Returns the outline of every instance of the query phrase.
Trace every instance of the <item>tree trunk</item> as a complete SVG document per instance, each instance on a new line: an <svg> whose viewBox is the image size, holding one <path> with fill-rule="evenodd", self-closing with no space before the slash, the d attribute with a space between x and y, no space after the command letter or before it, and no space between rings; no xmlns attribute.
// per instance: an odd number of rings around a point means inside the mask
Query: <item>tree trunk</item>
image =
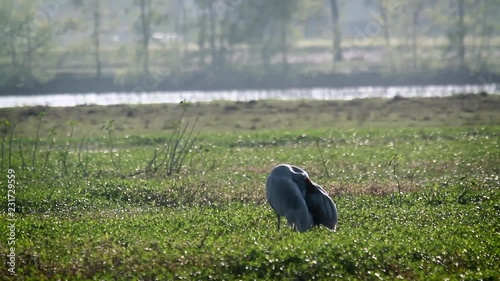
<svg viewBox="0 0 500 281"><path fill-rule="evenodd" d="M458 38L457 43L458 44L457 49L460 68L463 69L465 68L465 50L464 41L466 30L465 32L464 17L465 9L464 4L465 6L464 0L458 0L458 13L457 34Z"/></svg>
<svg viewBox="0 0 500 281"><path fill-rule="evenodd" d="M8 40L11 50L11 63L14 68L17 69L17 54L15 44L15 39L13 38Z"/></svg>
<svg viewBox="0 0 500 281"><path fill-rule="evenodd" d="M151 9L150 4L150 0L141 0L140 3L141 16L142 30L143 38L142 42L143 52L143 68L145 72L149 73L149 52L150 30L150 19L151 19L150 15Z"/></svg>
<svg viewBox="0 0 500 281"><path fill-rule="evenodd" d="M411 29L412 41L411 46L412 60L412 64L413 70L417 68L417 33L419 18L422 6L422 4L419 0L415 0L412 15L412 24Z"/></svg>
<svg viewBox="0 0 500 281"><path fill-rule="evenodd" d="M269 67L270 61L270 53L267 41L264 37L261 43L261 57L264 69L264 71L267 75L270 71Z"/></svg>
<svg viewBox="0 0 500 281"><path fill-rule="evenodd" d="M387 13L387 9L385 3L385 1L381 0L380 1L380 9L382 21L383 28L384 38L386 45L386 46L390 47L391 43L390 40L389 21Z"/></svg>
<svg viewBox="0 0 500 281"><path fill-rule="evenodd" d="M225 44L225 37L226 35L224 31L224 26L226 26L226 22L227 20L226 15L223 20L219 21L219 41L219 47L217 56L218 58L218 68L221 70L225 69L224 68L226 63L226 59L227 51Z"/></svg>
<svg viewBox="0 0 500 281"><path fill-rule="evenodd" d="M387 9L386 6L385 1L381 0L379 0L379 6L381 14L383 28L384 38L389 59L389 68L390 72L394 72L394 65L392 55L389 25L389 21L387 13Z"/></svg>
<svg viewBox="0 0 500 281"><path fill-rule="evenodd" d="M287 76L289 67L288 60L288 25L292 16L293 1L289 0L283 0L279 2L279 7L276 15L278 16L277 23L277 27L276 31L278 32L280 38L280 42L282 55L282 69L283 75Z"/></svg>
<svg viewBox="0 0 500 281"><path fill-rule="evenodd" d="M17 60L17 55L15 43L15 38L13 38L9 40L9 44L11 49L11 53L12 73L12 77L14 81L10 81L8 82L13 82L17 84L21 75L19 72L19 68Z"/></svg>
<svg viewBox="0 0 500 281"><path fill-rule="evenodd" d="M216 17L215 10L213 4L214 3L210 3L209 12L209 20L210 28L209 41L211 60L211 65L212 69L215 69L217 64L217 58L216 60L217 55L216 52L217 52L215 43L216 39Z"/></svg>
<svg viewBox="0 0 500 281"><path fill-rule="evenodd" d="M23 66L24 70L22 71L26 71L26 75L22 74L27 78L25 83L31 86L33 82L33 64L32 60L33 56L32 37L32 31L30 24L26 25L26 54L24 59L23 60Z"/></svg>
<svg viewBox="0 0 500 281"><path fill-rule="evenodd" d="M95 0L94 21L94 43L95 51L96 73L96 78L99 79L102 77L102 69L100 57L100 9L99 0Z"/></svg>
<svg viewBox="0 0 500 281"><path fill-rule="evenodd" d="M342 41L339 20L339 12L338 1L336 0L330 0L330 5L332 24L332 70L333 70L335 63L343 60L343 55L341 47L341 39Z"/></svg>
<svg viewBox="0 0 500 281"><path fill-rule="evenodd" d="M199 67L200 69L204 68L205 64L205 50L206 30L206 11L202 9L201 11L201 15L199 17L199 24L198 22L199 27L198 42L199 62Z"/></svg>
<svg viewBox="0 0 500 281"><path fill-rule="evenodd" d="M184 59L186 55L187 47L186 40L188 37L186 23L187 14L186 12L186 8L184 4L184 0L180 0L181 9L182 17L181 31L182 37L181 36L182 44L182 57L184 61Z"/></svg>
<svg viewBox="0 0 500 281"><path fill-rule="evenodd" d="M288 20L284 19L281 22L281 32L282 58L283 74L287 76L288 68L288 55L287 36L287 21Z"/></svg>
<svg viewBox="0 0 500 281"><path fill-rule="evenodd" d="M180 23L180 18L182 14L183 13L179 11L181 6L179 2L183 2L181 1L175 1L174 8L175 13L174 18L174 26L175 34L176 38L181 32ZM176 39L175 46L175 53L176 61L179 62L181 61L181 52L179 43L178 39Z"/></svg>
<svg viewBox="0 0 500 281"><path fill-rule="evenodd" d="M482 69L484 66L484 61L487 56L488 50L490 50L490 40L492 37L492 33L494 28L489 22L489 9L495 9L483 1L480 2L481 8L481 16L480 39L477 57L478 64L478 68Z"/></svg>

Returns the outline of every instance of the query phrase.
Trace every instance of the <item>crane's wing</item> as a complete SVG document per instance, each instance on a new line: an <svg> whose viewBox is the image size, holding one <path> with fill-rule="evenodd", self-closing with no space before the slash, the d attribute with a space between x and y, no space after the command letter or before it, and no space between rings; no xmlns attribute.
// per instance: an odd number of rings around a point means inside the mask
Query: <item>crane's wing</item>
<svg viewBox="0 0 500 281"><path fill-rule="evenodd" d="M305 200L313 219L315 225L323 225L333 231L335 231L338 221L338 217L337 210L335 204L332 199L328 196L327 192L319 185L308 180L306 180L307 189L306 190Z"/></svg>

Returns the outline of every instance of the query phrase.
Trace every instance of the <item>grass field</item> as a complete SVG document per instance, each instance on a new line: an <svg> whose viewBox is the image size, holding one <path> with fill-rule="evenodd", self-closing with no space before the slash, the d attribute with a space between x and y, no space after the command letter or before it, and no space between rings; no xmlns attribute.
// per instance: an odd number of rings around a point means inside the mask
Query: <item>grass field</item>
<svg viewBox="0 0 500 281"><path fill-rule="evenodd" d="M0 118L10 120L2 126L2 161L4 209L0 226L3 230L0 248L7 255L15 253L15 272L21 280L328 280L336 279L389 280L498 280L500 274L500 95L463 95L445 98L391 99L316 102L310 101L260 101L244 103L215 102L210 104L51 108L17 108L0 110ZM336 233L317 227L301 235L285 227L277 233L275 216L265 200L264 184L268 173L278 163L291 163L302 167L330 193L339 210L339 226ZM0 272L2 279L11 278L10 265L4 264ZM10 187L6 182L13 174L16 181ZM15 203L15 212L9 209L8 200ZM10 198L6 190L16 190ZM174 171L167 175L170 163Z"/></svg>

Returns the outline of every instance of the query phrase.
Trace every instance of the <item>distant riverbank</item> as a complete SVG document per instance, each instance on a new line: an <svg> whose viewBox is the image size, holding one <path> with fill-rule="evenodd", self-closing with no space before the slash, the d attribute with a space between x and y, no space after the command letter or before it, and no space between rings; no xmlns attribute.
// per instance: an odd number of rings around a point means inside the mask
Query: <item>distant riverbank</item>
<svg viewBox="0 0 500 281"><path fill-rule="evenodd" d="M103 106L95 105L79 106L71 108L63 107L47 107L43 106L6 108L0 109L0 120L8 120L12 123L20 123L16 128L16 136L33 137L39 125L38 113L43 112L42 132L45 136L50 128L57 129L59 135L65 135L72 125L75 126L74 137L78 139L85 135L89 137L101 137L105 132L102 125L114 119L115 133L120 136L143 135L161 136L173 128L181 115L186 123L195 124L205 132L215 132L219 133L283 129L314 128L400 128L415 127L428 128L433 127L480 126L500 126L500 95L482 94L454 95L447 97L413 98L398 97L389 99L377 98L342 101L294 100L287 101L279 100L256 100L244 102L218 101L207 103L188 103L183 106L169 103L162 104L124 105ZM184 107L186 112L182 114Z"/></svg>
<svg viewBox="0 0 500 281"><path fill-rule="evenodd" d="M0 96L0 108L27 106L69 107L83 105L109 105L124 104L128 105L141 104L176 103L183 101L196 102L208 102L220 100L233 101L272 100L349 100L363 98L426 97L444 97L462 93L496 93L498 89L498 84L486 84L482 85L440 85L416 86L370 87L328 88L300 88L280 90L200 91L181 91L130 93L124 92L94 93L76 93L4 96Z"/></svg>
<svg viewBox="0 0 500 281"><path fill-rule="evenodd" d="M0 88L0 96L36 95L45 94L121 93L162 92L224 91L243 90L254 90L299 89L322 88L334 89L343 88L377 87L416 86L441 85L482 85L500 83L500 75L486 72L455 71L445 70L438 72L426 72L411 74L395 74L391 75L375 72L363 72L350 74L338 73L333 74L323 73L292 75L285 76L281 74L257 75L232 71L220 74L213 74L209 72L203 72L187 74L183 76L170 76L159 78L159 76L146 73L133 75L129 77L118 79L114 77L104 77L100 79L92 78L85 78L72 74L60 74L48 82L21 86L7 86Z"/></svg>

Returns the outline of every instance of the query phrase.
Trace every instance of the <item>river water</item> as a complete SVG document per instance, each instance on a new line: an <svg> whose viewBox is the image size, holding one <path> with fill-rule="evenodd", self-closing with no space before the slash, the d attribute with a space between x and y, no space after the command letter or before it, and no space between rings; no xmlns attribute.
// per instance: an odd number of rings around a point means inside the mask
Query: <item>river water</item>
<svg viewBox="0 0 500 281"><path fill-rule="evenodd" d="M166 92L128 93L111 92L107 93L48 94L44 95L20 96L0 96L0 108L28 106L70 107L80 105L146 104L161 103L178 103L184 100L190 102L209 102L218 100L237 101L244 101L268 99L290 100L297 99L328 100L346 100L375 97L392 98L398 95L402 97L442 97L462 93L477 93L483 91L490 93L496 93L498 89L498 84L483 84L479 85L441 85L417 86L371 87L333 88L321 88L270 90L248 90L226 91L188 91Z"/></svg>

